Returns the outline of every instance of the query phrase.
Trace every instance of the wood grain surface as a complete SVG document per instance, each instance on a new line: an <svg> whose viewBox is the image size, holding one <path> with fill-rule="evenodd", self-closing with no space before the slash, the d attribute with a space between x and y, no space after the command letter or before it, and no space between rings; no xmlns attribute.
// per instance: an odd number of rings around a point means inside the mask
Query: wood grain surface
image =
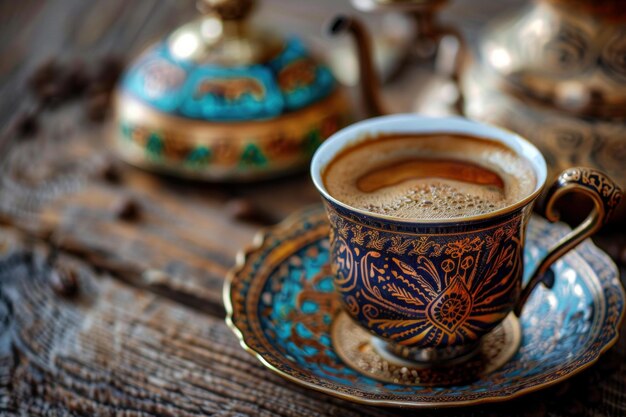
<svg viewBox="0 0 626 417"><path fill-rule="evenodd" d="M19 356L5 342L0 345L0 373L5 394L8 388L11 397L3 397L2 402L10 410L31 415L49 415L54 410L62 415L122 415L127 416L156 415L160 416L243 415L262 416L385 415L374 409L364 410L352 404L313 394L289 384L264 369L257 360L240 348L233 333L221 319L197 312L152 293L131 288L104 274L100 274L79 260L61 254L50 269L45 248L34 246L34 252L26 251L18 236L4 230L0 258L0 319L3 342L9 337ZM64 296L51 285L55 271L74 271L78 288L73 296Z"/></svg>
<svg viewBox="0 0 626 417"><path fill-rule="evenodd" d="M221 319L165 298L152 292L130 287L106 273L99 272L84 261L63 253L51 252L48 245L6 228L0 228L0 411L7 416L286 416L410 416L416 412L362 406L306 390L273 374L240 347L234 335ZM512 402L442 412L420 411L422 416L570 416L594 409L593 416L621 416L624 411L621 389L615 382L626 380L626 338L622 337L617 347L611 350L591 369L557 386Z"/></svg>
<svg viewBox="0 0 626 417"><path fill-rule="evenodd" d="M320 201L305 172L287 179L244 185L214 185L152 175L119 162L111 148L112 125L90 121L81 100L42 112L37 133L23 138L15 133L14 122L36 102L25 85L35 68L52 57L65 62L81 61L93 71L105 55L133 57L151 41L195 15L194 0L114 0L87 2L80 0L25 0L0 2L0 126L0 224L0 319L0 416L358 416L415 415L415 412L359 406L300 388L271 373L238 345L235 337L223 322L222 283L238 251L249 244L261 226L277 222L298 208ZM626 379L626 344L625 337L596 367L557 387L510 403L444 412L419 412L420 415L490 416L577 415L617 416L626 414L626 404L611 381ZM324 40L317 34L322 23L337 9L350 9L348 3L266 0L258 19L277 23L286 32L305 31L318 44ZM451 6L445 18L462 24L471 39L487 18L521 1L481 2L459 0ZM388 88L390 101L408 103L419 86L404 88L408 81L404 79Z"/></svg>
<svg viewBox="0 0 626 417"><path fill-rule="evenodd" d="M275 222L302 204L317 202L318 198L311 186L301 178L244 187L214 186L159 177L119 164L109 150L107 129L96 130L73 126L67 129L59 126L64 120L49 120L44 134L29 140L17 141L11 145L8 158L2 167L2 199L0 203L0 215L8 222L70 252L84 256L94 265L116 273L139 286L151 286L167 290L213 311L221 310L221 286L238 250L251 241L259 225L238 221L229 208L232 201L244 198L271 214L270 222ZM124 206L131 203L136 207L134 219L125 219L121 214ZM120 171L114 184L103 177L102 172L111 168ZM66 110L68 121L80 115L80 108ZM279 192L293 189L288 195ZM292 187L298 179L301 185Z"/></svg>

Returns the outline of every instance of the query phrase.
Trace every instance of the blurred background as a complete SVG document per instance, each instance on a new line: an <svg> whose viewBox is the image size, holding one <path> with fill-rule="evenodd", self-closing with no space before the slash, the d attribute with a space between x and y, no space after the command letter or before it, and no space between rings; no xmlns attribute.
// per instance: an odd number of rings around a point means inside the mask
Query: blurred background
<svg viewBox="0 0 626 417"><path fill-rule="evenodd" d="M20 2L0 1L0 48L3 58L0 64L0 76L2 100L0 104L0 122L6 123L10 117L28 98L26 92L28 79L39 65L51 59L67 62L80 62L87 66L97 66L98 61L110 55L127 62L151 43L198 15L195 0L138 0L130 2L119 0L86 2L78 0L25 0ZM267 0L259 3L255 21L284 33L304 36L318 51L328 55L328 60L350 60L344 55L350 43L348 39L331 39L322 33L324 24L339 12L355 14L365 18L373 30L380 32L377 36L394 37L406 40L406 32L411 30L408 19L393 13L363 13L355 10L348 0L293 1ZM461 26L471 45L489 18L510 10L514 10L525 2L521 0L484 1L458 0L450 3L441 13L441 20ZM341 80L354 83L356 75L352 73ZM353 57L352 62L339 65L351 66L350 71L356 70Z"/></svg>
<svg viewBox="0 0 626 417"><path fill-rule="evenodd" d="M148 49L176 29L201 16L195 0L0 0L0 327L0 414L7 403L17 415L93 415L138 410L169 416L158 407L171 407L172 415L183 415L190 401L181 392L200 398L198 408L230 415L298 415L299 410L336 415L389 415L386 411L353 405L302 390L260 369L255 359L243 351L224 322L223 285L239 251L248 246L261 228L273 225L305 206L321 203L307 173L308 159L322 140L341 126L368 116L368 87L380 82L385 111L441 114L470 109L478 118L515 129L538 143L555 173L570 165L591 165L606 169L618 183L626 181L625 65L626 38L621 17L623 1L549 0L424 0L435 8L421 17L397 11L366 11L375 0L259 0L250 20L288 37L296 35L310 48L314 63L298 75L314 69L337 80L329 83L346 99L336 106L347 114L304 133L295 146L279 134L273 143L233 150L227 147L231 134L242 132L247 141L261 124L217 126L218 151L240 171L207 172L207 148L189 149L175 144L188 133L215 128L202 122L176 119L175 140L120 122L120 114L144 117L162 128L173 119L148 112L124 112L123 90L136 85L122 77L163 51ZM618 345L602 362L574 380L527 401L466 411L463 415L623 415L625 337ZM345 33L329 35L330 19L339 14L359 16L372 39L375 72L362 71L353 37ZM626 261L625 204L620 217L594 239L624 269ZM171 104L151 94L176 78L176 69L155 68L154 91L146 90L145 100L164 108ZM473 68L465 101L459 93L456 63L463 45L468 46L464 68ZM284 126L296 130L305 124L288 112L262 128L269 133L281 133ZM287 155L295 148L299 153L293 165L273 165L272 155ZM508 88L491 90L489 74L500 72ZM310 101L313 117L330 110L325 101ZM439 22L448 35L431 43L433 22ZM141 160L120 151L134 142L141 149ZM585 214L585 202L571 201L564 205L572 207ZM126 370L137 363L147 366L128 377ZM232 172L247 175L235 181L223 181ZM134 357L134 351L149 352L150 360ZM494 26L505 15L515 16L511 22ZM233 91L217 86L217 95L229 95ZM275 167L276 178L260 177ZM180 390L190 374L199 377ZM168 165L183 154L185 163ZM128 396L122 389L140 386ZM420 32L427 42L415 42Z"/></svg>

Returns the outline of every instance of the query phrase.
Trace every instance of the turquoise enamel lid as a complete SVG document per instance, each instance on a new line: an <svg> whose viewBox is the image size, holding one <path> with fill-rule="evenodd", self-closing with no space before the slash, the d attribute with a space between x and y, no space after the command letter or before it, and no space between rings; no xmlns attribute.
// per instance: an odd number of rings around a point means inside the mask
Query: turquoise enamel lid
<svg viewBox="0 0 626 417"><path fill-rule="evenodd" d="M294 37L283 39L272 32L249 25L247 17L254 6L254 0L202 0L198 3L203 13L201 17L184 25L150 48L129 68L123 80L122 87L123 92L161 112L190 119L213 122L248 121L272 119L287 113L302 109L328 96L335 87L335 80L327 67L318 64L301 41Z"/></svg>
<svg viewBox="0 0 626 417"><path fill-rule="evenodd" d="M283 46L276 56L263 63L227 67L212 63L195 62L190 59L181 59L174 56L167 41L160 42L151 48L132 65L124 77L122 87L129 94L160 111L188 118L210 121L241 121L265 119L279 116L284 113L300 109L328 96L334 88L335 81L330 71L313 60L300 40L292 38L285 41Z"/></svg>

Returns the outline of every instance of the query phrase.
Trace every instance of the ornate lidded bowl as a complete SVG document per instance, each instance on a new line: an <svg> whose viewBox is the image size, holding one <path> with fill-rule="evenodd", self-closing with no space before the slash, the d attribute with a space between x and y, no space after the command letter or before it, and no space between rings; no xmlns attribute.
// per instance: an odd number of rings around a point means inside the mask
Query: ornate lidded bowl
<svg viewBox="0 0 626 417"><path fill-rule="evenodd" d="M566 168L577 165L589 166L602 170L617 180L621 188L626 186L626 3L622 0L539 0L528 4L520 13L494 23L483 37L480 47L480 58L468 71L464 78L465 110L467 115L506 127L533 141L546 157L553 177ZM615 215L616 220L626 221L626 204L621 204Z"/></svg>
<svg viewBox="0 0 626 417"><path fill-rule="evenodd" d="M198 5L203 14L200 18L184 25L152 46L131 65L123 78L116 99L117 148L124 159L137 166L180 176L220 181L247 181L283 174L304 167L321 141L349 122L348 102L328 68L318 63L298 38L284 39L270 32L249 26L246 19L254 4L253 0L199 0Z"/></svg>

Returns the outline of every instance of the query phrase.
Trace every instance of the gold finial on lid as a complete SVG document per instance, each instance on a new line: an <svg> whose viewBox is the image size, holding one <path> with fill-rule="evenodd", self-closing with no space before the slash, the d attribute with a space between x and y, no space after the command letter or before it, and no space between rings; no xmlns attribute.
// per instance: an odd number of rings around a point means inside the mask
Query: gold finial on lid
<svg viewBox="0 0 626 417"><path fill-rule="evenodd" d="M223 20L241 20L247 17L253 9L256 2L253 0L197 0L197 9L202 13L208 14L211 13L217 15Z"/></svg>
<svg viewBox="0 0 626 417"><path fill-rule="evenodd" d="M247 18L254 8L256 0L197 0L197 6L203 16L179 28L170 35L168 42L172 55L178 59L189 60L199 63L207 63L229 67L247 65L263 62L275 55L282 48L282 40L275 35L249 26Z"/></svg>

